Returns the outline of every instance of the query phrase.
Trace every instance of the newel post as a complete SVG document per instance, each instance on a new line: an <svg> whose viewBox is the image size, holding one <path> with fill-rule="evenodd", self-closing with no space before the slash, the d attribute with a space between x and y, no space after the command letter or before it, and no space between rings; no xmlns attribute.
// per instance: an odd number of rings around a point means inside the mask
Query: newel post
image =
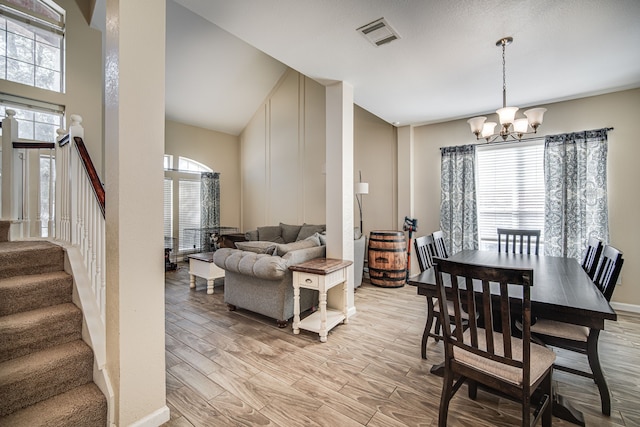
<svg viewBox="0 0 640 427"><path fill-rule="evenodd" d="M22 189L23 171L23 161L21 157L21 150L13 149L13 142L18 140L18 123L15 117L16 111L7 108L6 116L2 121L2 182L1 215L2 220L11 222L9 233L9 239L10 241L19 239L23 237L22 223L23 215L22 211L23 205L23 193Z"/></svg>

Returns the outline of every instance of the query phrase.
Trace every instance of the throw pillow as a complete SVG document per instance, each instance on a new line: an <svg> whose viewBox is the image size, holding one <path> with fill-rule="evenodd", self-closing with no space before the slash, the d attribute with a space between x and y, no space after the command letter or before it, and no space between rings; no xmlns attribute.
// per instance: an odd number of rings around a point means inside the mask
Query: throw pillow
<svg viewBox="0 0 640 427"><path fill-rule="evenodd" d="M309 238L286 244L276 244L276 255L283 256L288 252L303 249L320 246L319 239L315 236L310 236Z"/></svg>
<svg viewBox="0 0 640 427"><path fill-rule="evenodd" d="M251 230L246 232L245 235L245 240L248 241L255 241L259 240L258 236L258 232L257 229L255 230Z"/></svg>
<svg viewBox="0 0 640 427"><path fill-rule="evenodd" d="M318 234L319 238L320 244L326 246L327 239L326 236L326 232L322 232L324 233Z"/></svg>
<svg viewBox="0 0 640 427"><path fill-rule="evenodd" d="M302 226L300 225L291 225L280 223L281 232L284 243L290 243L296 241L297 237Z"/></svg>
<svg viewBox="0 0 640 427"><path fill-rule="evenodd" d="M276 246L273 242L265 241L252 241L248 242L236 242L236 247L241 250L248 251L260 254L265 254L274 255L276 251Z"/></svg>
<svg viewBox="0 0 640 427"><path fill-rule="evenodd" d="M284 243L284 241L281 234L281 230L280 226L265 226L263 227L258 227L258 236L260 241L268 241L278 243Z"/></svg>
<svg viewBox="0 0 640 427"><path fill-rule="evenodd" d="M326 230L326 225L323 224L321 225L306 224L305 222L302 226L296 240L300 241L305 239L310 236L316 233L321 233Z"/></svg>

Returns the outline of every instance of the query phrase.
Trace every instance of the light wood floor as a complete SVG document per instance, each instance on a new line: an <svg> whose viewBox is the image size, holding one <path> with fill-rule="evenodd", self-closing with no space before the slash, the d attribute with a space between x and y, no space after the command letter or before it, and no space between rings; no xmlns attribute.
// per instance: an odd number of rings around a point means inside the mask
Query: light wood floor
<svg viewBox="0 0 640 427"><path fill-rule="evenodd" d="M178 271L166 273L166 345L167 403L171 411L171 420L164 426L326 426L333 427L366 426L437 426L441 379L429 373L429 368L443 360L442 343L429 342L426 361L420 358L420 342L426 316L426 302L411 286L390 289L377 287L364 283L355 293L356 314L347 325L340 325L331 331L327 343L320 343L317 334L304 331L294 336L290 327L279 329L273 320L241 310L229 313L223 301L223 286L216 286L214 295L206 295L206 282L198 278L196 290L189 290L187 268L181 264ZM618 322L608 322L600 340L601 361L613 395L611 418L601 415L597 387L591 380L556 371L553 376L557 389L571 400L585 415L587 426L640 426L640 316L618 312ZM452 401L449 418L449 426L519 426L520 405L479 390L476 401L469 400L464 386ZM575 366L586 367L586 358L563 351L558 358ZM570 424L554 418L554 426L565 426Z"/></svg>

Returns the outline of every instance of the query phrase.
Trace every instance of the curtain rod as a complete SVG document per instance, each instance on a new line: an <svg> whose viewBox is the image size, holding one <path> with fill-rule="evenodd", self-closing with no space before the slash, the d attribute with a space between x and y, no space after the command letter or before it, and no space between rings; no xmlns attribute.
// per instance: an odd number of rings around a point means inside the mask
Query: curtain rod
<svg viewBox="0 0 640 427"><path fill-rule="evenodd" d="M547 136L555 136L553 135L541 135L539 136L531 137L529 138L508 140L504 141L483 142L479 142L475 144L465 144L468 145L484 146L493 145L502 145L509 144L526 142L546 139ZM612 127L605 127L607 128L595 129L596 130L602 130L611 131L615 129ZM581 131L584 132L589 132L594 130ZM449 148L447 147L440 147L440 149L445 148ZM575 133L574 131L569 133Z"/></svg>

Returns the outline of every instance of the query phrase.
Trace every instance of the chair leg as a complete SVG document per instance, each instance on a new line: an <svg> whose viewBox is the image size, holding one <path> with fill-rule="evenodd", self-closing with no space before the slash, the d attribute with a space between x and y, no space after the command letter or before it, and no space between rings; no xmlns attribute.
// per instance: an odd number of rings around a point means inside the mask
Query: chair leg
<svg viewBox="0 0 640 427"><path fill-rule="evenodd" d="M476 400L477 396L477 382L475 381L469 380L467 381L468 389L468 397L473 400Z"/></svg>
<svg viewBox="0 0 640 427"><path fill-rule="evenodd" d="M453 389L454 375L450 370L446 369L444 375L439 410L438 427L447 427L448 408L449 406L450 400L453 396Z"/></svg>
<svg viewBox="0 0 640 427"><path fill-rule="evenodd" d="M530 406L531 397L526 395L524 397L523 395L522 408L522 424L520 424L524 427L530 427L531 425L531 413L530 415L531 404Z"/></svg>
<svg viewBox="0 0 640 427"><path fill-rule="evenodd" d="M436 321L434 331L434 338L435 342L439 342L440 338L438 337L443 333L442 330L442 326L440 320L440 316L434 316L436 317Z"/></svg>
<svg viewBox="0 0 640 427"><path fill-rule="evenodd" d="M427 359L426 350L428 337L429 337L432 325L433 325L434 313L433 298L427 296L427 319L425 328L423 333L422 340L422 346L421 351L422 359Z"/></svg>
<svg viewBox="0 0 640 427"><path fill-rule="evenodd" d="M594 376L594 380L599 390L601 402L601 410L604 415L610 416L611 412L611 397L609 389L599 361L598 344L599 330L592 329L587 340L587 354L590 367Z"/></svg>
<svg viewBox="0 0 640 427"><path fill-rule="evenodd" d="M548 395L548 401L547 406L544 410L542 417L542 427L552 427L553 398L553 369L551 369L549 373L546 377L541 386L544 394Z"/></svg>

